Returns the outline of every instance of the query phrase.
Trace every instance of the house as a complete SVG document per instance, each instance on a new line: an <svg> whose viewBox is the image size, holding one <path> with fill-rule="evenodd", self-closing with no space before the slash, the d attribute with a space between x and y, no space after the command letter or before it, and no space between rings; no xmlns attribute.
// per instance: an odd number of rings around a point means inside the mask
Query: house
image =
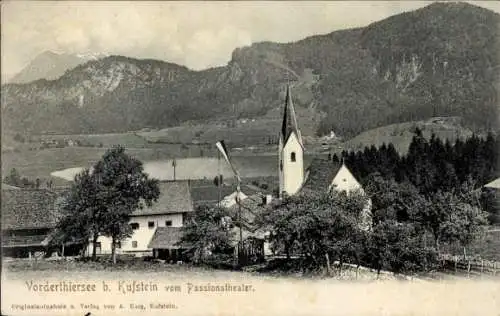
<svg viewBox="0 0 500 316"><path fill-rule="evenodd" d="M500 178L498 178L488 183L481 188L483 204L485 209L489 214L488 218L491 224L496 225L500 225Z"/></svg>
<svg viewBox="0 0 500 316"><path fill-rule="evenodd" d="M215 205L222 199L226 196L234 192L235 187L231 185L224 185L220 187L216 187L215 185L191 185L190 190L191 197L195 208L202 205Z"/></svg>
<svg viewBox="0 0 500 316"><path fill-rule="evenodd" d="M301 193L314 192L330 192L334 190L348 193L357 192L363 195L366 194L362 186L343 162L339 163L335 163L330 160L322 158L314 158L306 171L306 176L304 184L301 190ZM361 225L362 228L368 230L371 228L372 220L371 207L372 209L372 203L371 199L368 199L363 210L363 219Z"/></svg>
<svg viewBox="0 0 500 316"><path fill-rule="evenodd" d="M191 195L193 202L195 208L201 205L216 206L221 200L221 203L229 203L230 204L234 202L234 198L236 195L236 185L232 184L227 184L220 187L216 187L215 185L191 185L190 190ZM241 184L241 192L242 196L250 195L259 192L258 189L250 185Z"/></svg>
<svg viewBox="0 0 500 316"><path fill-rule="evenodd" d="M162 250L175 249L174 243L180 240L179 228L183 226L187 214L194 211L188 183L187 181L169 181L159 183L160 195L158 201L151 206L138 209L132 213L129 223L133 231L132 236L120 242L117 246L117 253L128 254L133 254L137 256L147 256L158 253ZM111 238L104 236L99 236L96 250L97 254L111 254ZM87 251L90 254L93 250L93 245L90 241Z"/></svg>
<svg viewBox="0 0 500 316"><path fill-rule="evenodd" d="M22 189L2 186L1 212L2 216L1 226L2 228L2 251L4 256L21 257L44 256L49 255L52 250L49 246L51 236L61 215L57 203L60 197L57 193L44 189Z"/></svg>
<svg viewBox="0 0 500 316"><path fill-rule="evenodd" d="M500 178L498 178L490 182L483 186L486 188L491 189L500 190Z"/></svg>
<svg viewBox="0 0 500 316"><path fill-rule="evenodd" d="M182 227L157 227L153 236L148 244L148 248L153 250L153 257L159 259L175 262L184 260L183 251L190 249L189 245L183 245L179 243L182 237Z"/></svg>
<svg viewBox="0 0 500 316"><path fill-rule="evenodd" d="M273 255L269 243L266 239L268 232L260 226L256 219L262 214L268 211L273 202L271 195L265 195L260 193L256 193L245 198L241 199L239 203L231 203L227 208L232 219L236 224L232 231L237 238L233 245L238 253L238 258L244 257L245 263L253 262L254 263L263 260L265 256ZM239 241L243 241L243 247L239 247Z"/></svg>

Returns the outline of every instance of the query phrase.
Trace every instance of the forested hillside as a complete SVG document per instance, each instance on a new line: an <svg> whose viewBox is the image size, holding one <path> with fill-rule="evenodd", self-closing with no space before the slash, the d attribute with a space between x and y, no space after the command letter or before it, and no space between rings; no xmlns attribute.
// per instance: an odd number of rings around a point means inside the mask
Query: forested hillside
<svg viewBox="0 0 500 316"><path fill-rule="evenodd" d="M363 28L338 31L324 35L313 36L297 42L284 44L266 42L235 49L227 66L198 71L194 71L182 66L155 60L141 60L117 56L112 56L80 65L53 81L41 80L26 84L10 84L2 86L2 119L4 128L39 133L88 133L122 131L173 126L189 121L225 120L237 117L259 118L274 113L282 103L284 87L290 81L296 106L310 109L317 113L323 113L323 119L317 122L317 134L324 134L334 130L337 135L349 137L371 128L399 122L419 120L437 116L461 116L465 126L477 131L498 128L498 99L500 71L498 53L500 49L500 16L494 12L465 3L436 3L421 9L391 17Z"/></svg>

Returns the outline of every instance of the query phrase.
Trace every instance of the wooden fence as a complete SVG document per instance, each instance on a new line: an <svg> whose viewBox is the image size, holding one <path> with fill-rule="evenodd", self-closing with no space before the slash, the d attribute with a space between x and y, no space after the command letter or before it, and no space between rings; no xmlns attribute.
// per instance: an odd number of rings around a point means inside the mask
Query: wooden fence
<svg viewBox="0 0 500 316"><path fill-rule="evenodd" d="M246 238L243 242L239 242L235 247L234 253L235 263L239 266L244 266L263 262L265 260L264 251L264 241L260 239L254 238Z"/></svg>
<svg viewBox="0 0 500 316"><path fill-rule="evenodd" d="M442 255L440 259L443 268L448 271L452 271L456 274L462 274L466 273L468 277L475 276L491 275L492 276L500 276L500 262L480 259L476 258L467 258L463 256L451 255Z"/></svg>

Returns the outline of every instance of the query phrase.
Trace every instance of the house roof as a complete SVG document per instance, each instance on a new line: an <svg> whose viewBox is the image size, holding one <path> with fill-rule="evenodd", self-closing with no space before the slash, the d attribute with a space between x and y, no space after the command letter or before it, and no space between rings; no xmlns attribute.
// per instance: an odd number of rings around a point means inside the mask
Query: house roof
<svg viewBox="0 0 500 316"><path fill-rule="evenodd" d="M192 200L195 205L210 204L216 204L219 200L219 188L210 184L205 186L197 186L199 187L192 186L190 189ZM223 199L228 196L232 194L236 191L236 185L225 185L220 188L220 198ZM248 196L249 195L254 194L258 191L249 185L241 185L241 192Z"/></svg>
<svg viewBox="0 0 500 316"><path fill-rule="evenodd" d="M249 197L244 193L240 191L238 195L238 192L236 191L222 198L221 202L221 206L226 207L230 207L236 204L237 203L237 199L242 200L243 200Z"/></svg>
<svg viewBox="0 0 500 316"><path fill-rule="evenodd" d="M182 228L180 227L157 227L155 232L148 245L148 248L155 249L176 249L181 248L181 245L178 245L183 235ZM183 245L183 247L187 247L187 245Z"/></svg>
<svg viewBox="0 0 500 316"><path fill-rule="evenodd" d="M500 189L500 178L498 178L492 181L487 184L483 186L487 188Z"/></svg>
<svg viewBox="0 0 500 316"><path fill-rule="evenodd" d="M190 212L194 210L188 183L187 181L168 181L159 183L160 195L157 202L154 202L151 207L144 207L144 208L135 210L132 214L132 216L158 215L165 214L170 214Z"/></svg>
<svg viewBox="0 0 500 316"><path fill-rule="evenodd" d="M48 245L49 238L49 234L38 234L40 235L24 236L2 236L2 247L8 248L27 247L40 246L44 246Z"/></svg>
<svg viewBox="0 0 500 316"><path fill-rule="evenodd" d="M219 199L219 188L213 185L208 185L204 186L199 186L197 187L193 186L190 188L191 196L195 205L208 204L217 203ZM233 186L225 186L220 187L220 197L221 199L228 195L232 194L236 188Z"/></svg>
<svg viewBox="0 0 500 316"><path fill-rule="evenodd" d="M29 229L54 228L61 215L60 210L55 205L58 198L58 194L44 189L23 189L21 190L2 190L1 210L2 216L2 229Z"/></svg>
<svg viewBox="0 0 500 316"><path fill-rule="evenodd" d="M298 128L298 125L292 100L291 95L290 88L291 87L287 86L286 96L285 101L285 105L282 124L281 133L283 144L285 144L292 133L295 133L297 137L300 144L302 145L302 141L300 132Z"/></svg>
<svg viewBox="0 0 500 316"><path fill-rule="evenodd" d="M19 190L22 188L15 186L14 186L4 183L2 183L1 186L2 190Z"/></svg>
<svg viewBox="0 0 500 316"><path fill-rule="evenodd" d="M301 190L303 192L308 191L312 191L316 192L321 191L325 191L327 190L340 169L342 165L339 163L335 163L329 160L322 158L317 157L312 160L306 172L306 179L303 186Z"/></svg>
<svg viewBox="0 0 500 316"><path fill-rule="evenodd" d="M264 197L262 194L258 193L253 195L252 195L241 201L241 218L244 229L248 230L250 232L256 232L259 228L255 221L258 216L264 212L268 211L268 207L270 207L270 204L265 204ZM239 218L239 213L240 209L238 204L235 204L228 208L229 213L233 220L233 221L237 222Z"/></svg>

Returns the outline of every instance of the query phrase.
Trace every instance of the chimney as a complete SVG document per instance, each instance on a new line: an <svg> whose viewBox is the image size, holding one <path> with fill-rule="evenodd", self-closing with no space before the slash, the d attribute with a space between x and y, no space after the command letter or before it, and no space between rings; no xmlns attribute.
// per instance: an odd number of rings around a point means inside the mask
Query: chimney
<svg viewBox="0 0 500 316"><path fill-rule="evenodd" d="M268 194L267 195L263 195L262 198L262 205L267 205L271 203L272 199L272 195Z"/></svg>
<svg viewBox="0 0 500 316"><path fill-rule="evenodd" d="M264 196L265 202L264 200L265 205L266 205L270 204L273 199L273 196L270 194L266 194L265 198Z"/></svg>

